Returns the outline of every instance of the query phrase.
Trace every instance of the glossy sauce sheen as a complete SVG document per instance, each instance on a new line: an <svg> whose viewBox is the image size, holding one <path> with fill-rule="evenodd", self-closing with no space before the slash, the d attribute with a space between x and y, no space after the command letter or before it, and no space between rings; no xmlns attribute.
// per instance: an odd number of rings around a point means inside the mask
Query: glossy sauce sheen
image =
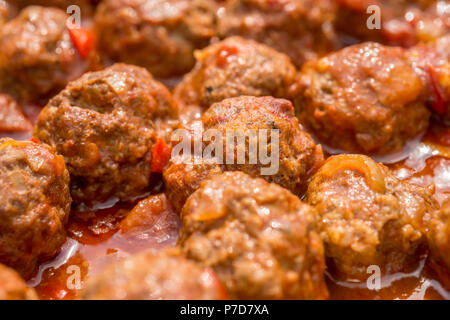
<svg viewBox="0 0 450 320"><path fill-rule="evenodd" d="M69 288L74 286L73 277L73 266L78 266L81 274L81 286L88 276L96 275L110 262L127 256L141 250L158 250L176 245L180 225L178 217L171 209L150 212L151 220L141 232L127 236L120 230L120 223L136 203L116 203L112 201L101 205L94 211L84 209L82 213L74 211L68 227L69 237L60 254L53 260L42 265L37 275L29 281L30 285L35 286L41 299L76 299L78 290ZM435 272L428 266L427 257L423 257L420 264L413 270L384 277L381 282L381 291L368 290L365 283L338 281L327 274L327 282L331 299L450 299L450 293L443 288ZM389 166L399 178L424 186L436 185L436 198L440 203L450 195L450 158L445 157L445 152L450 150L450 129L446 128L434 123L430 129L408 158ZM159 192L159 184L154 191ZM439 145L440 152L435 150Z"/></svg>

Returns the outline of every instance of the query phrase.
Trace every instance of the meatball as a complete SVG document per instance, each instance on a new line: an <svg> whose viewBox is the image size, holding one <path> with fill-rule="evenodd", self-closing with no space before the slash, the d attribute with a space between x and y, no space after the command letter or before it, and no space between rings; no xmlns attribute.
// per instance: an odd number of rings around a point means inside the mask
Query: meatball
<svg viewBox="0 0 450 320"><path fill-rule="evenodd" d="M153 79L145 69L125 64L117 64L104 70L85 74L78 80L70 83L63 91L50 100L39 116L34 132L35 137L52 146L63 156L71 176L71 190L75 203L101 201L113 196L125 200L141 195L150 184L151 174L151 150L158 137L164 137L176 124L178 108L169 91L161 84Z"/></svg>
<svg viewBox="0 0 450 320"><path fill-rule="evenodd" d="M338 8L335 23L336 29L346 38L351 37L343 42L368 41L375 41L385 44L396 45L400 45L408 47L413 45L420 41L429 41L445 34L449 32L450 23L446 1L426 0L385 0L381 1L365 0L337 0ZM376 21L372 19L379 13L379 20L380 26L376 28L369 28L370 24ZM372 5L376 5L379 9L379 11L370 10Z"/></svg>
<svg viewBox="0 0 450 320"><path fill-rule="evenodd" d="M168 197L174 206L175 210L179 211L189 195L196 189L204 178L226 171L242 171L253 177L262 177L267 181L276 183L299 195L304 191L310 176L323 160L323 155L321 147L315 144L309 135L301 129L295 116L292 104L287 100L270 97L256 97L242 96L242 97L226 99L219 103L213 104L203 115L201 119L203 130L199 135L203 135L204 147L201 159L188 159L184 156L174 157L164 173ZM206 149L222 145L222 151L219 147L211 158ZM215 135L217 140L209 142L207 135L211 132ZM266 158L261 153L267 146L270 151ZM233 144L230 138L234 134L238 135L237 142Z"/></svg>
<svg viewBox="0 0 450 320"><path fill-rule="evenodd" d="M450 125L450 34L427 44L422 43L412 48L408 51L408 56L412 63L417 73L420 77L425 87L427 104L436 115L446 123Z"/></svg>
<svg viewBox="0 0 450 320"><path fill-rule="evenodd" d="M184 78L175 90L175 96L187 105L196 105L205 109L215 103L227 98L236 97L243 95L256 96L272 96L282 98L288 98L289 87L295 83L296 70L288 57L264 45L238 37L232 37L203 49L195 54L197 61L195 68L188 74Z"/></svg>
<svg viewBox="0 0 450 320"><path fill-rule="evenodd" d="M313 177L307 191L307 202L317 209L321 234L325 244L325 254L329 262L329 269L340 278L365 280L368 276L367 267L374 265L379 267L383 274L398 272L413 266L419 259L425 247L424 238L424 216L437 207L432 191L400 181L391 174L388 168L375 162L367 156L359 155L341 155L330 157Z"/></svg>
<svg viewBox="0 0 450 320"><path fill-rule="evenodd" d="M424 95L424 86L408 60L404 51L395 47L387 47L374 43L365 43L346 48L321 59L308 62L301 71L297 96L295 100L296 110L301 122L323 143L329 147L355 153L381 155L400 151L409 140L426 131L429 123L429 112L426 106Z"/></svg>
<svg viewBox="0 0 450 320"><path fill-rule="evenodd" d="M98 49L101 54L114 61L119 61L138 65L147 68L155 77L167 77L182 74L189 71L194 65L193 50L207 45L214 34L215 10L215 1L206 0L105 0L99 5L95 18L95 24L97 32L100 36L98 40Z"/></svg>
<svg viewBox="0 0 450 320"><path fill-rule="evenodd" d="M1 264L0 265L0 300L37 300L37 296L33 288L28 288L26 284L22 278L13 270Z"/></svg>
<svg viewBox="0 0 450 320"><path fill-rule="evenodd" d="M52 257L58 253L66 238L65 226L68 220L71 204L71 198L69 190L69 174L65 166L63 157L55 154L53 149L46 145L28 141L19 142L11 139L0 139L0 188L2 196L0 198L0 262L15 269L26 279L34 273L38 264L44 260Z"/></svg>
<svg viewBox="0 0 450 320"><path fill-rule="evenodd" d="M446 201L440 210L433 212L430 216L429 228L427 235L429 245L431 252L431 260L435 270L437 271L448 288L450 289L450 201Z"/></svg>
<svg viewBox="0 0 450 320"><path fill-rule="evenodd" d="M72 42L66 23L68 17L65 12L59 9L33 6L23 10L20 15L3 26L0 31L0 86L0 90L11 94L21 99L36 102L49 97L63 88L71 80L79 77L86 70L88 62L80 57Z"/></svg>
<svg viewBox="0 0 450 320"><path fill-rule="evenodd" d="M226 293L212 270L198 266L193 262L183 258L175 249L155 254L146 252L135 255L109 266L99 275L87 281L86 287L81 295L81 299L96 300L211 300L226 299Z"/></svg>
<svg viewBox="0 0 450 320"><path fill-rule="evenodd" d="M188 200L181 213L183 227L180 234L180 244L187 257L207 267L213 268L233 299L323 299L329 297L323 276L325 265L322 242L315 228L315 210L302 202L288 190L259 178L255 179L241 172L227 172L221 175L205 180L200 187Z"/></svg>
<svg viewBox="0 0 450 320"><path fill-rule="evenodd" d="M226 37L233 35L239 35L243 37L252 39L270 46L279 51L287 54L299 68L306 61L328 53L334 50L338 46L332 24L335 16L335 6L332 0L227 0L225 10L219 14L218 25L219 36Z"/></svg>

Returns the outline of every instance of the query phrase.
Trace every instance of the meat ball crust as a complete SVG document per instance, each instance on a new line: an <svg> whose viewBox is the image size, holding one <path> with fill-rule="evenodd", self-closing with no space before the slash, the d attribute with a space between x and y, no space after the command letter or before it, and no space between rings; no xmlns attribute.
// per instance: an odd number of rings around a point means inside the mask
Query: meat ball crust
<svg viewBox="0 0 450 320"><path fill-rule="evenodd" d="M117 64L102 71L87 73L76 81L72 82L59 94L53 98L40 114L34 132L35 137L52 146L64 157L71 176L71 191L75 202L101 201L113 196L123 200L135 197L146 191L151 179L151 149L157 138L164 137L177 123L178 108L169 91L161 84L153 79L145 69L125 64Z"/></svg>
<svg viewBox="0 0 450 320"><path fill-rule="evenodd" d="M374 43L366 43L346 48L321 59L307 63L302 70L299 79L299 91L295 100L296 110L301 122L323 143L329 147L349 152L376 155L383 155L401 150L408 141L425 132L428 126L430 114L426 106L424 95L424 87L419 77L415 72L402 49L393 47L387 47Z"/></svg>
<svg viewBox="0 0 450 320"><path fill-rule="evenodd" d="M0 265L0 300L37 300L37 296L33 288L28 288L24 280L13 270L1 264Z"/></svg>
<svg viewBox="0 0 450 320"><path fill-rule="evenodd" d="M164 181L166 189L166 194L172 206L177 213L181 212L181 210L189 196L197 190L205 179L223 173L222 167L212 160L206 159L196 159L196 161L192 163L185 163L181 157L175 157L171 160L170 164L163 174Z"/></svg>
<svg viewBox="0 0 450 320"><path fill-rule="evenodd" d="M398 272L414 265L419 259L425 248L425 237L424 216L437 208L432 191L400 181L391 174L388 168L378 164L368 157L361 155L341 155L330 157L313 177L308 187L307 202L317 209L320 228L325 247L325 254L329 262L328 268L340 278L366 280L368 276L367 269L370 265L378 265L384 274Z"/></svg>
<svg viewBox="0 0 450 320"><path fill-rule="evenodd" d="M119 61L146 67L155 77L168 77L182 74L189 71L195 63L193 55L194 50L206 46L214 33L215 13L216 7L214 1L207 0L104 0L98 7L95 18L95 26L97 33L101 35L98 40L98 49L101 54L114 61Z"/></svg>
<svg viewBox="0 0 450 320"><path fill-rule="evenodd" d="M69 190L69 175L62 156L56 155L54 150L48 146L29 141L20 142L5 138L0 140L0 188L2 196L0 200L0 262L15 269L27 280L36 270L37 264L56 255L66 239L65 226L68 220L71 204L71 198Z"/></svg>
<svg viewBox="0 0 450 320"><path fill-rule="evenodd" d="M289 87L295 83L296 69L287 56L259 43L239 37L232 37L224 40L195 53L197 62L195 67L175 89L175 97L187 105L196 105L205 109L216 103L225 99L244 95L253 96L272 96L280 98L289 98Z"/></svg>
<svg viewBox="0 0 450 320"><path fill-rule="evenodd" d="M253 177L261 177L270 182L276 183L299 195L306 189L308 179L323 160L323 155L321 147L315 144L309 135L301 129L295 116L292 104L287 100L270 97L253 97L243 96L235 98L226 99L211 106L203 115L201 120L204 132L212 129L221 134L223 149L222 159L221 163L215 165L212 159L205 158L191 165L174 158L164 174L168 196L177 211L181 208L180 204L184 203L190 193L197 188L201 180L208 176L217 174L223 171L242 171ZM251 137L251 130L260 134L267 129L268 143L270 147L271 130L278 130L279 139L277 151L278 155L270 158L278 163L263 164L259 155L256 164L250 163L251 150L249 144L249 138L246 138L245 147L236 142L233 151L236 160L230 164L226 163L227 132L236 133L236 128L241 131L244 136ZM245 154L245 162L240 164L237 158L238 152L244 148ZM274 171L267 174L263 173L263 169L272 166ZM258 144L262 144L264 140L259 137L255 139Z"/></svg>
<svg viewBox="0 0 450 320"><path fill-rule="evenodd" d="M448 288L450 288L450 201L445 202L442 207L442 208L430 214L430 220L427 234L428 242L431 253L431 258L432 264L437 272L441 276L441 280L445 283Z"/></svg>
<svg viewBox="0 0 450 320"><path fill-rule="evenodd" d="M260 42L288 55L297 67L301 67L304 62L324 55L332 51L337 47L336 38L332 24L335 16L336 6L332 0L226 0L225 10L219 14L218 25L218 33L221 38L237 35Z"/></svg>
<svg viewBox="0 0 450 320"><path fill-rule="evenodd" d="M226 299L227 295L223 287L211 270L201 267L179 255L175 249L159 253L140 253L113 264L108 267L99 275L87 281L86 287L80 296L84 300L208 300L219 300Z"/></svg>
<svg viewBox="0 0 450 320"><path fill-rule="evenodd" d="M207 267L213 268L227 289L232 299L326 299L328 294L323 275L325 266L322 242L315 230L315 211L287 190L262 179L254 179L241 172L228 172L205 180L200 187L188 200L181 213L183 227L180 234L180 244L187 257Z"/></svg>
<svg viewBox="0 0 450 320"><path fill-rule="evenodd" d="M87 61L82 60L75 49L66 26L68 15L62 10L55 8L32 6L22 10L19 16L5 24L0 31L0 78L0 90L4 91L24 100L36 102L47 98L60 90L71 80L78 78L87 69Z"/></svg>

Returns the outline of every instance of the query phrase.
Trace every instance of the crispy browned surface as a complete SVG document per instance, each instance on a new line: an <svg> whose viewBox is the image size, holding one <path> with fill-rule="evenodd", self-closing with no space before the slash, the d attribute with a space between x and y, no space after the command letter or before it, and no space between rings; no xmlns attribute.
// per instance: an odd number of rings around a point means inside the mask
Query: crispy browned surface
<svg viewBox="0 0 450 320"><path fill-rule="evenodd" d="M13 270L1 264L0 265L0 300L36 300L37 296L33 288L28 288L24 280Z"/></svg>
<svg viewBox="0 0 450 320"><path fill-rule="evenodd" d="M65 12L59 9L33 6L23 10L20 15L3 26L0 31L0 90L7 92L22 99L36 101L42 98L46 98L62 89L68 82L80 76L86 69L86 63L80 59L73 45L66 27L67 16Z"/></svg>
<svg viewBox="0 0 450 320"><path fill-rule="evenodd" d="M296 72L295 67L287 56L257 42L237 37L231 37L210 46L200 51L196 52L195 56L197 61L195 68L191 71L175 89L175 96L187 105L196 105L206 109L214 103L219 102L224 99L243 95L256 96L272 96L280 98L289 98L289 87L295 82Z"/></svg>
<svg viewBox="0 0 450 320"><path fill-rule="evenodd" d="M314 175L308 188L307 201L318 210L321 234L325 244L325 253L330 262L329 266L331 271L344 278L365 280L368 276L367 269L370 265L379 266L383 273L392 273L401 271L418 261L423 252L425 236L424 215L436 209L437 205L430 190L402 182L393 176L387 168L362 155L339 155L328 159L322 168ZM326 165L332 160L331 166Z"/></svg>
<svg viewBox="0 0 450 320"><path fill-rule="evenodd" d="M158 136L164 136L176 123L178 108L169 91L161 84L153 79L145 69L125 64L117 64L102 71L85 74L78 80L71 83L58 95L53 98L39 116L37 125L34 131L34 136L55 147L58 152L63 155L71 175L71 190L74 201L100 201L110 196L126 199L140 195L148 187L150 179L151 148Z"/></svg>
<svg viewBox="0 0 450 320"><path fill-rule="evenodd" d="M96 13L95 22L97 33L100 34L98 48L101 54L110 59L138 65L147 68L154 76L165 77L184 73L190 70L194 64L193 50L207 45L210 38L214 35L215 9L214 1L208 0L172 0L168 1L152 0L104 0L100 5Z"/></svg>
<svg viewBox="0 0 450 320"><path fill-rule="evenodd" d="M429 245L431 252L431 259L436 263L438 267L444 269L444 272L447 276L445 280L448 287L450 288L450 201L447 201L442 207L441 209L434 212L430 215L429 227L427 235Z"/></svg>
<svg viewBox="0 0 450 320"><path fill-rule="evenodd" d="M226 293L212 270L198 266L193 262L185 259L174 250L155 254L146 252L135 255L113 264L108 267L99 275L89 280L81 296L82 299L95 300L158 300L162 299L169 300L214 300L226 298Z"/></svg>
<svg viewBox="0 0 450 320"><path fill-rule="evenodd" d="M316 145L307 133L300 128L291 103L287 100L270 97L243 97L226 99L211 106L202 116L203 130L215 129L222 134L223 154L223 163L216 165L208 159L201 159L200 163L196 164L177 163L178 158L172 159L172 163L164 173L168 196L174 204L175 209L179 210L189 195L198 188L200 182L208 176L215 175L224 171L242 171L253 177L261 177L270 182L276 183L299 195L305 190L309 178L315 168L319 166L323 159L321 147ZM249 130L254 130L259 133L263 130L268 130L268 136L272 135L270 129L279 130L279 169L272 174L263 175L261 170L270 166L261 162L259 155L255 164L250 163L250 149L247 137L245 148L245 163L239 164L237 160L238 150L244 148L236 144L233 150L236 160L231 164L226 164L226 132L232 132L238 128L244 134L248 134ZM255 141L259 141L258 137Z"/></svg>
<svg viewBox="0 0 450 320"><path fill-rule="evenodd" d="M231 298L240 299L323 299L329 297L323 276L325 265L322 242L315 230L314 216L316 212L287 190L261 179L254 179L241 172L227 172L204 181L201 186L188 200L181 214L183 228L180 235L180 243L187 257L215 270L219 278L227 288Z"/></svg>
<svg viewBox="0 0 450 320"><path fill-rule="evenodd" d="M223 171L222 167L211 160L198 158L198 163L188 164L178 157L171 160L172 161L169 167L164 172L164 179L167 195L175 211L179 213L189 196L199 188L202 181L211 176L221 174Z"/></svg>
<svg viewBox="0 0 450 320"><path fill-rule="evenodd" d="M300 121L308 127L318 138L323 143L332 147L355 153L374 154L386 154L400 150L407 141L424 132L428 128L429 112L425 104L424 86L415 72L402 49L394 47L388 47L373 43L365 43L346 48L321 59L308 62L302 70L299 82L300 89L295 104Z"/></svg>
<svg viewBox="0 0 450 320"><path fill-rule="evenodd" d="M49 146L32 142L17 142L11 139L0 139L0 188L1 192L0 205L0 262L17 270L23 277L28 278L35 270L38 263L57 254L66 238L65 227L70 212L71 198L69 191L69 174L65 166L63 158L55 153Z"/></svg>
<svg viewBox="0 0 450 320"><path fill-rule="evenodd" d="M445 1L425 0L336 0L338 7L335 24L337 30L345 35L353 38L350 42L361 41L376 41L384 44L395 45L410 46L415 44L420 41L430 41L444 35L450 31L450 22L448 13L445 13ZM368 7L372 5L376 5L380 8L381 24L380 29L368 29L367 22L374 12L367 12Z"/></svg>
<svg viewBox="0 0 450 320"><path fill-rule="evenodd" d="M331 52L336 46L336 39L332 25L335 15L335 6L332 0L227 0L225 11L219 16L218 25L219 36L224 37L239 35L268 45L279 51L287 54L299 68L306 61Z"/></svg>

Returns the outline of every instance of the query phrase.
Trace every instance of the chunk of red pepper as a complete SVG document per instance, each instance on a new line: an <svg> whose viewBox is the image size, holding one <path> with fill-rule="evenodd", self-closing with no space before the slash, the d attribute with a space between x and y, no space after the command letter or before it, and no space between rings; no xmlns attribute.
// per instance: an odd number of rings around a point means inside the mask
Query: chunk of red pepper
<svg viewBox="0 0 450 320"><path fill-rule="evenodd" d="M163 139L158 139L156 143L152 146L152 151L151 170L152 172L161 173L162 173L164 168L168 163L171 157L171 154L172 148L168 145L166 143Z"/></svg>
<svg viewBox="0 0 450 320"><path fill-rule="evenodd" d="M94 43L94 36L92 32L90 30L82 28L69 28L69 33L73 43L79 54L83 59L86 59L89 55L93 47Z"/></svg>

